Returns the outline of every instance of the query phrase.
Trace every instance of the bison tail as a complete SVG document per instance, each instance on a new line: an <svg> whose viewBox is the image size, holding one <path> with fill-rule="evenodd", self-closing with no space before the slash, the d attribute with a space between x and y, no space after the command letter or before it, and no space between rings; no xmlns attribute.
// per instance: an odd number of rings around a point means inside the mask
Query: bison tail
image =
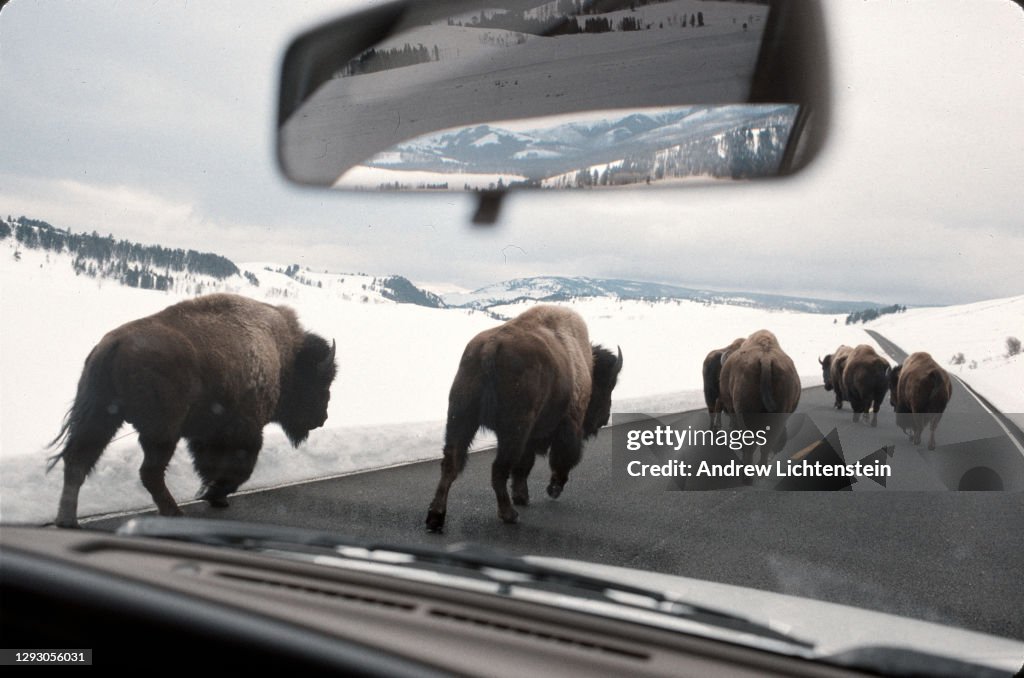
<svg viewBox="0 0 1024 678"><path fill-rule="evenodd" d="M500 348L499 343L485 348L481 360L481 387L479 395L479 424L493 430L497 430L497 422L499 407L499 400L497 386L498 371L496 365L497 355Z"/></svg>
<svg viewBox="0 0 1024 678"><path fill-rule="evenodd" d="M116 342L110 345L96 347L87 358L77 388L75 400L65 416L59 434L46 446L51 449L63 445L61 452L47 458L47 473L63 458L77 441L101 442L106 443L123 421L116 402L111 377L111 364L117 348Z"/></svg>
<svg viewBox="0 0 1024 678"><path fill-rule="evenodd" d="M760 364L760 390L762 402L766 412L776 412L777 408L773 393L772 370L772 364L770 359L766 357L761 359Z"/></svg>
<svg viewBox="0 0 1024 678"><path fill-rule="evenodd" d="M720 388L719 382L722 364L720 360L713 360L706 363L703 367L703 376L705 400L710 407L714 401L718 399Z"/></svg>

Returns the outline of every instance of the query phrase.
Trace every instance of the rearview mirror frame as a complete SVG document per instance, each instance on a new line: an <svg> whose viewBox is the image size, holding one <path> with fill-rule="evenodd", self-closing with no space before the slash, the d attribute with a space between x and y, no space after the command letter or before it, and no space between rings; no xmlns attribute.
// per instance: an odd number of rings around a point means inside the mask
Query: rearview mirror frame
<svg viewBox="0 0 1024 678"><path fill-rule="evenodd" d="M799 107L777 176L791 175L809 164L825 144L829 122L830 82L829 57L820 0L769 0L770 9L747 98L746 103L796 103ZM443 18L481 5L473 0L393 0L317 26L299 35L289 46L282 61L278 102L278 133L276 145L278 164L286 177L299 184L325 186L323 182L306 181L288 162L282 140L281 129L308 99L343 66L379 42L429 18ZM493 195L489 200L494 207Z"/></svg>

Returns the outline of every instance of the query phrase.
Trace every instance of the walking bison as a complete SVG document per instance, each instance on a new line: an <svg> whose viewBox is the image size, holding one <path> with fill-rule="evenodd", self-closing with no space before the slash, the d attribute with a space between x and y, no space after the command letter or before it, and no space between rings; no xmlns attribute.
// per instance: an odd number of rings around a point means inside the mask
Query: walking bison
<svg viewBox="0 0 1024 678"><path fill-rule="evenodd" d="M498 443L497 454L492 466L491 481L496 497L499 518L509 524L519 520L513 505L528 505L529 499L527 480L537 455L549 454L551 477L546 493L554 499L560 495L571 471L581 459L583 441L595 435L610 418L611 396L622 366L622 355L590 344L588 330L582 318L573 311L555 306L536 306L500 326L479 333L466 345L450 392L440 481L426 518L427 529L438 532L444 527L449 489L465 465L470 444L481 426L496 432ZM511 474L511 501L507 486Z"/></svg>
<svg viewBox="0 0 1024 678"><path fill-rule="evenodd" d="M702 373L705 401L708 408L711 429L716 430L720 427L722 407L720 396L720 377L722 366L729 353L739 348L745 340L741 337L734 340L729 346L713 350L708 353L703 363Z"/></svg>
<svg viewBox="0 0 1024 678"><path fill-rule="evenodd" d="M722 367L720 379L720 394L723 410L742 426L749 428L772 426L767 444L761 446L762 464L766 461L771 451L778 451L786 442L786 428L775 418L762 415L790 414L795 411L800 398L801 384L795 365L792 360L781 348L775 335L767 330L761 330L749 336L738 349L728 354ZM744 449L744 464L752 463L753 447ZM774 420L774 425L765 423Z"/></svg>
<svg viewBox="0 0 1024 678"><path fill-rule="evenodd" d="M905 432L910 431L911 440L917 446L921 441L921 434L926 426L930 426L929 450L935 450L935 431L951 398L952 387L949 375L927 352L917 352L912 354L902 363L889 371L890 401L896 411L897 425Z"/></svg>
<svg viewBox="0 0 1024 678"><path fill-rule="evenodd" d="M831 354L826 355L823 359L818 359L823 371L823 378L825 391L835 391L835 409L842 409L842 404L845 398L843 391L843 374L848 356L853 349L846 345L841 345Z"/></svg>
<svg viewBox="0 0 1024 678"><path fill-rule="evenodd" d="M877 426L877 415L888 389L887 374L890 368L888 361L878 355L872 347L862 343L848 353L845 367L842 378L843 392L853 408L853 422L859 422L861 415L865 416L871 411L871 426Z"/></svg>
<svg viewBox="0 0 1024 678"><path fill-rule="evenodd" d="M262 444L262 427L277 421L295 446L326 421L329 390L336 373L335 344L302 329L293 310L229 294L215 294L175 304L154 315L126 323L106 334L87 356L74 401L52 446L64 445L47 469L64 460L64 484L55 523L63 527L77 527L78 495L83 482L120 426L127 422L136 428L144 455L139 477L162 515L180 515L180 510L165 484L164 473L180 438L187 438L195 469L202 481L202 498L217 506L227 506L226 498L250 477Z"/></svg>

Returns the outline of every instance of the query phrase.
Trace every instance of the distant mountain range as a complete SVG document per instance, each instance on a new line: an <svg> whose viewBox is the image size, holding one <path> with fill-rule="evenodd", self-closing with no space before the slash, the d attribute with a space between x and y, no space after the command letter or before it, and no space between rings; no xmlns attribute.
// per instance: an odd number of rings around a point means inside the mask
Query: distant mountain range
<svg viewBox="0 0 1024 678"><path fill-rule="evenodd" d="M364 163L376 169L443 173L496 174L523 176L534 182L585 169L615 170L601 165L622 163L654 172L660 158L662 176L689 176L697 174L716 176L750 176L775 167L784 148L796 108L786 104L690 107L652 113L637 113L558 123L525 130L496 124L481 124L421 137L398 145ZM677 152L666 167L664 153Z"/></svg>
<svg viewBox="0 0 1024 678"><path fill-rule="evenodd" d="M849 313L881 305L870 301L839 301L761 293L712 291L659 283L604 278L544 276L518 279L492 284L469 293L444 294L442 298L448 306L482 309L483 310L524 300L547 301L561 301L573 298L598 297L613 297L626 300L683 300L700 302L829 314Z"/></svg>
<svg viewBox="0 0 1024 678"><path fill-rule="evenodd" d="M16 260L22 259L21 251L44 251L53 256L50 266L69 266L76 275L111 280L126 286L193 294L266 286L280 287L280 295L287 297L289 287L318 289L343 299L414 304L434 308L454 307L486 310L524 300L548 302L597 297L653 301L678 300L828 314L853 313L882 306L874 301L839 301L761 293L711 291L667 284L620 279L547 276L524 278L495 283L467 293L433 294L400 275L376 277L363 273L320 273L294 264L286 267L275 264L236 264L221 255L135 243L93 233L75 234L42 221L24 217L0 221L0 243L6 242Z"/></svg>

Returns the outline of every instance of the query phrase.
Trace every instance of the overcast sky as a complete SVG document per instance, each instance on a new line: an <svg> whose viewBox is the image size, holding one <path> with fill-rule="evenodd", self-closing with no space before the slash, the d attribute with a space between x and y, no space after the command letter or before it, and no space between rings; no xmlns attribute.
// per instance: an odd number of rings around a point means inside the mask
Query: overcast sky
<svg viewBox="0 0 1024 678"><path fill-rule="evenodd" d="M58 226L146 242L219 252L234 260L297 263L319 269L401 275L438 288L472 288L515 277L537 275L621 277L714 288L915 304L956 303L1024 293L1024 210L1020 186L1024 172L1024 11L1009 2L828 2L834 90L833 134L818 161L801 176L787 181L680 190L512 196L496 229L470 229L473 202L465 195L361 195L293 188L278 174L272 150L278 66L290 38L316 21L369 2L147 2L14 0L0 12L0 213L41 218Z"/></svg>

